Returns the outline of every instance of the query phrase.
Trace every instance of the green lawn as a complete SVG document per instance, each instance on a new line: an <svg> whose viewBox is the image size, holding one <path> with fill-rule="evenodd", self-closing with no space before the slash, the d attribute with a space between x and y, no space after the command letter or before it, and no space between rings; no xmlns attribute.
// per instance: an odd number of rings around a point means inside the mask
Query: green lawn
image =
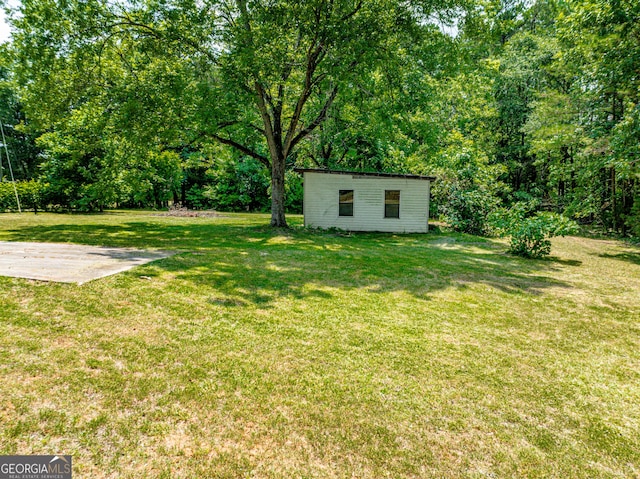
<svg viewBox="0 0 640 479"><path fill-rule="evenodd" d="M79 286L0 277L0 454L73 454L75 478L181 477L334 478L638 477L640 473L640 250L619 242L577 238L556 238L551 260L524 260L505 254L506 243L450 233L419 235L341 235L303 231L300 217L291 217L292 231L271 231L265 215L230 215L224 218L175 218L143 212L96 215L0 214L0 240L62 242L181 250L175 257Z"/></svg>

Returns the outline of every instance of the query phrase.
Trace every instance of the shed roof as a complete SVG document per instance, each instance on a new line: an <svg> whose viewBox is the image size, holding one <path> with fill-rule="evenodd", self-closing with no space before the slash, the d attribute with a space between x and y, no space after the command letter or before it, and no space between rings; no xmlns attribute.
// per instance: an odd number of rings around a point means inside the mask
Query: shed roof
<svg viewBox="0 0 640 479"><path fill-rule="evenodd" d="M427 180L433 181L437 177L431 176L396 173L376 172L366 172L350 171L313 168L294 168L294 171L301 173L309 172L318 173L335 174L352 175L362 177L376 177L399 178Z"/></svg>

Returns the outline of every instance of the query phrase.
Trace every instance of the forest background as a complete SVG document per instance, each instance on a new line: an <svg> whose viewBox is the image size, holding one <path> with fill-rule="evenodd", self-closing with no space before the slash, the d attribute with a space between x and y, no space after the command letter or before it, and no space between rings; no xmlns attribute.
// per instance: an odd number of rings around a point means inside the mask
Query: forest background
<svg viewBox="0 0 640 479"><path fill-rule="evenodd" d="M11 38L0 46L0 117L23 208L92 211L108 208L164 208L173 202L192 208L228 211L271 211L272 226L286 226L285 212L301 212L302 186L294 166L436 175L431 212L462 232L487 234L495 217L516 211L528 216L540 211L559 213L611 234L640 236L640 3L631 0L505 1L494 0L400 1L376 0L206 0L141 0L129 1L25 0L6 7L12 28ZM5 154L0 167L0 211L17 209Z"/></svg>

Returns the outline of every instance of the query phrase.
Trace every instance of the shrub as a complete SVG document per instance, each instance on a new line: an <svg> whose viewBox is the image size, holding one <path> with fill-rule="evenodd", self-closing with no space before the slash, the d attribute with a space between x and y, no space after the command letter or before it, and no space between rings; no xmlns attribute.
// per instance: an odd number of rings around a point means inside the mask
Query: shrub
<svg viewBox="0 0 640 479"><path fill-rule="evenodd" d="M496 208L499 201L493 193L484 189L477 188L473 189L466 189L459 184L451 183L445 193L446 197L445 201L439 208L439 212L441 216L453 230L470 234L479 235L485 235L488 231L488 224L487 220L489 216Z"/></svg>
<svg viewBox="0 0 640 479"><path fill-rule="evenodd" d="M242 158L238 161L223 161L211 172L213 179L212 185L204 190L204 196L210 199L215 209L222 211L267 211L269 204L268 188L270 183L269 173L262 164L251 158Z"/></svg>
<svg viewBox="0 0 640 479"><path fill-rule="evenodd" d="M298 174L288 169L285 174L285 209L287 213L302 213L303 201L303 186L302 177Z"/></svg>
<svg viewBox="0 0 640 479"><path fill-rule="evenodd" d="M501 196L507 193L508 187L498 179L504 172L504 166L490 164L489 159L485 152L471 141L465 138L458 132L453 132L449 138L450 144L437 156L431 169L438 179L433 185L432 198L440 216L455 231L478 235L484 235L490 233L489 216L497 209L501 202Z"/></svg>
<svg viewBox="0 0 640 479"><path fill-rule="evenodd" d="M210 197L210 190L205 187L195 184L186 191L185 197L187 206L192 209L199 210L209 209L213 207L213 202Z"/></svg>
<svg viewBox="0 0 640 479"><path fill-rule="evenodd" d="M539 258L549 255L551 250L550 238L557 236L563 236L576 233L579 229L575 222L564 216L556 213L538 212L533 213L534 203L516 203L511 208L498 210L492 217L492 223L498 234L510 236L510 244L509 253L529 258Z"/></svg>
<svg viewBox="0 0 640 479"><path fill-rule="evenodd" d="M627 225L630 229L632 235L636 238L640 238L640 195L635 198L630 214L626 219Z"/></svg>
<svg viewBox="0 0 640 479"><path fill-rule="evenodd" d="M15 183L22 210L27 210L31 209L35 211L45 209L47 201L47 185L34 180L27 181L18 181ZM0 211L12 211L18 209L15 194L13 183L12 182L0 182Z"/></svg>

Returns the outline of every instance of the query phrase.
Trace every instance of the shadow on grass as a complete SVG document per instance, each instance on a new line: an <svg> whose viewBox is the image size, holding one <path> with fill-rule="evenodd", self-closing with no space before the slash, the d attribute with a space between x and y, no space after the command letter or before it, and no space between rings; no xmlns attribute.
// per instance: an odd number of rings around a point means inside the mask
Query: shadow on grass
<svg viewBox="0 0 640 479"><path fill-rule="evenodd" d="M463 289L472 284L483 284L511 294L540 294L548 287L570 287L548 275L560 265L575 264L558 258L552 261L523 259L504 254L502 245L471 236L434 234L418 235L365 234L341 235L308 231L303 229L275 230L268 226L215 222L182 223L140 220L117 224L68 224L28 226L5 232L3 239L21 241L66 242L81 244L175 250L183 253L147 266L144 274L151 276L167 271L172 273L175 279L187 282L201 290L210 289L212 303L230 306L244 306L250 303L264 307L279 297L301 298L306 297L331 298L333 289L347 291L359 289L377 293L404 291L427 301L435 291L451 287Z"/></svg>
<svg viewBox="0 0 640 479"><path fill-rule="evenodd" d="M625 252L623 253L618 253L614 254L608 253L604 253L598 254L599 257L609 259L613 259L628 262L633 264L640 265L640 252L636 253L630 252Z"/></svg>
<svg viewBox="0 0 640 479"><path fill-rule="evenodd" d="M582 265L582 261L578 260L570 260L562 259L554 256L550 256L552 257L542 259L545 261L550 261L554 263L566 266L578 266Z"/></svg>

